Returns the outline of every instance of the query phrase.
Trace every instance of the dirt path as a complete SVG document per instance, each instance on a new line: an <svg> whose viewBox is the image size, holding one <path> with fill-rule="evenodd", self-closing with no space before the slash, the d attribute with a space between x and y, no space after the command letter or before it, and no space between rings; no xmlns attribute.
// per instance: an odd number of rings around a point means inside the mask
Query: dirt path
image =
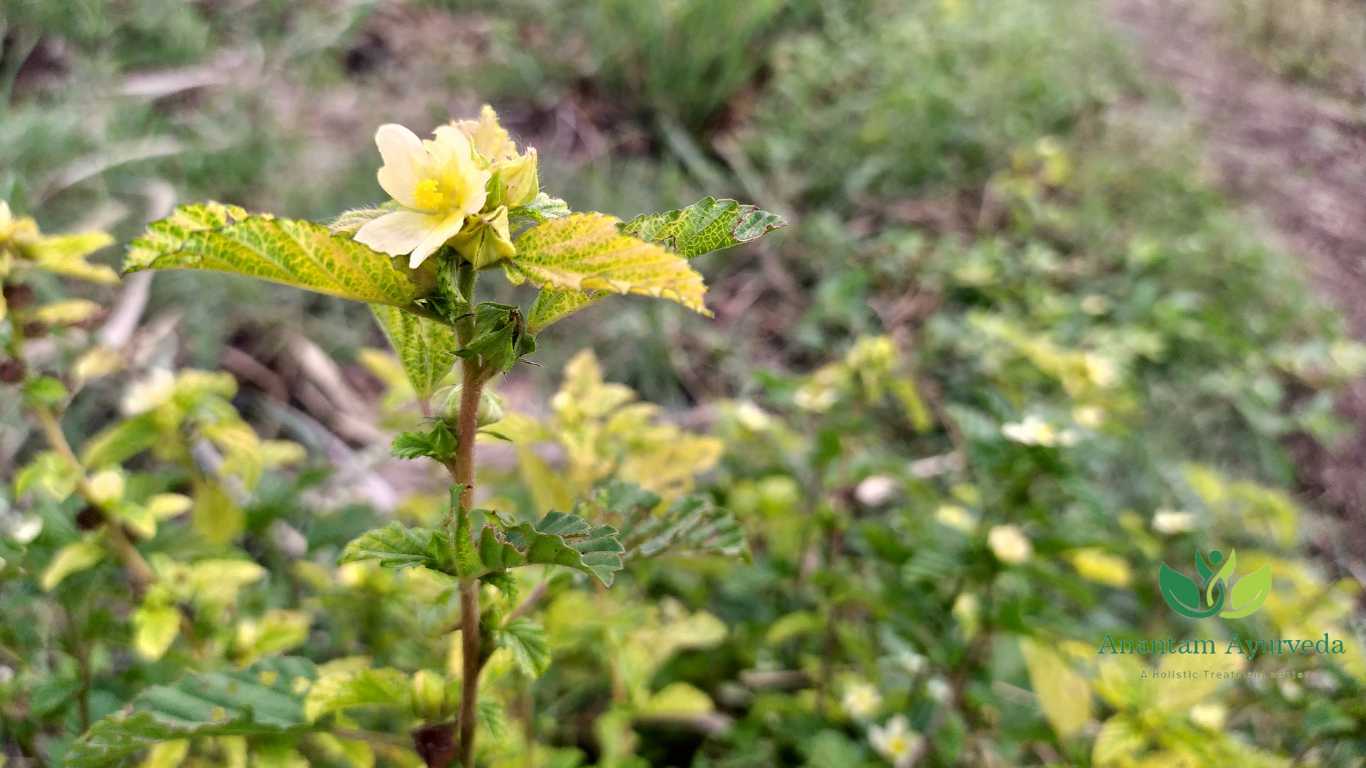
<svg viewBox="0 0 1366 768"><path fill-rule="evenodd" d="M1357 340L1366 340L1366 122L1361 113L1276 77L1222 37L1211 12L1215 4L1188 0L1109 0L1110 13L1122 30L1132 36L1152 73L1172 85L1204 130L1206 151L1230 192L1253 207L1274 227L1284 246L1301 259L1311 280L1342 309ZM1308 490L1320 495L1319 506L1341 511L1348 521L1350 561L1366 562L1366 380L1360 380L1341 397L1338 412L1356 434L1331 452L1309 451L1301 467Z"/></svg>

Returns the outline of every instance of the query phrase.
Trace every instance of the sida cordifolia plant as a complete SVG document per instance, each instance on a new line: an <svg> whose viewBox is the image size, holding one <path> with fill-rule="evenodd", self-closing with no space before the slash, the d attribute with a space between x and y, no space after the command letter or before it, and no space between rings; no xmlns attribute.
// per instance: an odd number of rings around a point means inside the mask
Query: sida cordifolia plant
<svg viewBox="0 0 1366 768"><path fill-rule="evenodd" d="M694 257L755 239L785 224L778 216L735 201L707 197L686 208L641 216L626 222L600 212L577 212L540 190L535 149L520 150L487 106L477 119L451 122L424 139L399 124L382 125L374 136L383 162L376 177L391 199L377 207L344 212L328 226L245 211L235 206L211 202L180 207L131 244L125 269L200 269L238 273L370 304L428 415L428 428L399 435L393 449L400 458L431 459L446 468L452 481L449 512L441 528L418 528L396 523L366 533L347 546L343 561L371 560L393 568L421 566L452 579L459 591L462 672L456 697L430 675L412 682L423 723L413 730L414 747L429 766L474 766L479 677L489 653L490 628L481 619L481 603L486 590L503 602L516 591L509 570L528 565L558 565L581 571L608 587L626 559L641 551L658 553L690 527L690 508L642 509L611 521L641 528L631 533L568 511L545 509L537 522L518 522L489 510L475 510L475 443L500 407L489 386L536 348L536 333L614 292L668 299L706 316L704 279L688 262ZM342 709L385 678L350 674L309 691L310 716ZM539 290L528 308L476 299L479 278L499 273L513 285L528 283ZM429 402L441 381L458 365L458 381L447 407L434 408ZM625 547L622 540L647 533L658 540L650 547Z"/></svg>

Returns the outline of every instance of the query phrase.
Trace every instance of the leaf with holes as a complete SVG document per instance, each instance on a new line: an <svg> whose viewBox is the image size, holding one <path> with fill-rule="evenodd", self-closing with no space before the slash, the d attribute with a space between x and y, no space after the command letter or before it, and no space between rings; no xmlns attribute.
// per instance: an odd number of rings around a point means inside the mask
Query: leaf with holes
<svg viewBox="0 0 1366 768"><path fill-rule="evenodd" d="M663 554L715 554L746 557L750 554L743 530L731 512L716 506L709 498L694 495L679 498L662 511L657 511L661 501L659 496L632 483L615 480L598 487L590 497L579 504L575 512L586 518L608 522L619 528L627 559L652 557Z"/></svg>
<svg viewBox="0 0 1366 768"><path fill-rule="evenodd" d="M786 221L779 215L730 199L718 199L708 196L685 208L639 216L621 226L623 232L649 242L656 242L688 259L755 240L772 231L786 226Z"/></svg>
<svg viewBox="0 0 1366 768"><path fill-rule="evenodd" d="M485 525L480 534L478 545L479 559L487 573L507 570L516 567L539 564L566 566L592 575L605 585L610 587L616 574L623 566L623 548L615 528L595 525L575 515L551 512L535 524L525 523L511 526Z"/></svg>
<svg viewBox="0 0 1366 768"><path fill-rule="evenodd" d="M434 290L434 267L413 272L391 258L344 237L332 235L326 227L310 222L277 218L267 214L249 214L239 207L210 203L178 207L170 217L152 223L144 235L131 243L124 267L127 272L149 269L200 269L236 273L353 300L408 308Z"/></svg>
<svg viewBox="0 0 1366 768"><path fill-rule="evenodd" d="M100 768L117 765L155 744L172 740L211 736L277 736L301 733L312 729L303 710L303 692L317 675L313 662L297 657L275 657L244 669L192 674L173 684L154 686L137 695L126 709L97 722L79 739L66 752L64 765L70 768Z"/></svg>
<svg viewBox="0 0 1366 768"><path fill-rule="evenodd" d="M411 385L420 399L427 399L451 370L455 362L458 343L454 329L448 325L383 304L372 304L371 309L400 361Z"/></svg>

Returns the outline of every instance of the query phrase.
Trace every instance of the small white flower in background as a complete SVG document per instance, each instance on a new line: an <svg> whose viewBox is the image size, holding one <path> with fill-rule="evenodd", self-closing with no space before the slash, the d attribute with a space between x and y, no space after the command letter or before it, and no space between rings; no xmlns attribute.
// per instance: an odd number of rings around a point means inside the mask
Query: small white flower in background
<svg viewBox="0 0 1366 768"><path fill-rule="evenodd" d="M136 415L155 409L169 401L175 392L175 377L169 369L159 368L150 371L147 375L130 385L126 391L120 407L126 416Z"/></svg>
<svg viewBox="0 0 1366 768"><path fill-rule="evenodd" d="M1306 685L1317 690L1332 692L1338 689L1338 682L1332 674L1319 670L1314 670L1306 673Z"/></svg>
<svg viewBox="0 0 1366 768"><path fill-rule="evenodd" d="M850 684L846 689L842 699L842 707L849 716L860 720L867 719L875 715L882 703L882 698L876 687L869 683L862 682Z"/></svg>
<svg viewBox="0 0 1366 768"><path fill-rule="evenodd" d="M872 725L869 729L869 741L877 752L898 768L904 768L910 765L923 740L922 736L911 731L909 722L904 715L895 715L884 726Z"/></svg>
<svg viewBox="0 0 1366 768"><path fill-rule="evenodd" d="M416 269L433 253L464 228L466 217L480 212L487 198L486 186L493 172L481 164L470 138L465 131L454 125L440 126L434 133L434 139L424 141L405 126L385 123L377 131L374 138L384 163L377 173L379 185L402 207L365 223L354 235L355 240L375 250L394 256L409 254L409 267Z"/></svg>
<svg viewBox="0 0 1366 768"><path fill-rule="evenodd" d="M874 507L880 506L893 499L898 490L898 484L894 478L883 475L873 475L860 482L855 489L855 497L863 506Z"/></svg>
<svg viewBox="0 0 1366 768"><path fill-rule="evenodd" d="M14 679L15 675L14 669L12 667L5 665L0 665L0 685L8 684L10 682Z"/></svg>
<svg viewBox="0 0 1366 768"><path fill-rule="evenodd" d="M936 509L935 516L936 521L945 526L966 533L971 533L976 527L976 521L971 513L961 506L949 504L943 504Z"/></svg>
<svg viewBox="0 0 1366 768"><path fill-rule="evenodd" d="M1195 518L1192 513L1177 511L1165 508L1161 508L1156 511L1152 519L1152 529L1161 534L1170 535L1192 531L1195 526Z"/></svg>
<svg viewBox="0 0 1366 768"><path fill-rule="evenodd" d="M1077 436L1075 432L1066 429L1060 430L1035 414L1029 414L1022 421L1004 424L1001 429L1003 435L1011 440L1022 444L1049 447L1070 445L1076 442Z"/></svg>
<svg viewBox="0 0 1366 768"><path fill-rule="evenodd" d="M952 689L948 682L942 678L933 678L926 683L926 691L931 698L940 703L950 703L952 696Z"/></svg>
<svg viewBox="0 0 1366 768"><path fill-rule="evenodd" d="M920 674L927 667L928 661L925 656L908 650L904 650L896 655L896 663L909 674L913 676Z"/></svg>
<svg viewBox="0 0 1366 768"><path fill-rule="evenodd" d="M1189 712L1190 719L1197 725L1208 730L1217 731L1222 730L1227 717L1227 708L1217 703L1207 703L1194 706Z"/></svg>
<svg viewBox="0 0 1366 768"><path fill-rule="evenodd" d="M763 432L772 427L773 419L767 412L751 401L743 401L736 406L734 410L735 419L743 428L755 432Z"/></svg>
<svg viewBox="0 0 1366 768"><path fill-rule="evenodd" d="M37 515L27 515L13 521L9 528L9 536L18 543L25 544L32 542L41 532L43 528L43 519Z"/></svg>
<svg viewBox="0 0 1366 768"><path fill-rule="evenodd" d="M1032 545L1021 529L1013 525L994 526L988 533L988 545L997 559L1004 563L1015 565L1026 561L1032 556Z"/></svg>

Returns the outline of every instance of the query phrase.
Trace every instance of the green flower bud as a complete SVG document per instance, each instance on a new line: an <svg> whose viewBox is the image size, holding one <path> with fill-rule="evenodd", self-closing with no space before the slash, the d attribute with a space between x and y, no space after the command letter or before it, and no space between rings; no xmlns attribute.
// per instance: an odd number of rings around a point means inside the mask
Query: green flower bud
<svg viewBox="0 0 1366 768"><path fill-rule="evenodd" d="M489 387L485 387L481 393L479 407L477 411L476 421L479 427L487 426L501 420L504 415L503 400ZM452 387L447 397L443 410L443 417L447 424L454 427L459 417L460 407L463 385L457 385Z"/></svg>
<svg viewBox="0 0 1366 768"><path fill-rule="evenodd" d="M499 206L496 210L467 217L465 227L450 242L457 252L478 269L490 266L515 254L515 249L512 242L510 233L507 206Z"/></svg>
<svg viewBox="0 0 1366 768"><path fill-rule="evenodd" d="M532 201L539 192L538 171L538 157L535 148L530 148L523 154L495 168L495 184L500 188L502 203L511 208L525 205Z"/></svg>

